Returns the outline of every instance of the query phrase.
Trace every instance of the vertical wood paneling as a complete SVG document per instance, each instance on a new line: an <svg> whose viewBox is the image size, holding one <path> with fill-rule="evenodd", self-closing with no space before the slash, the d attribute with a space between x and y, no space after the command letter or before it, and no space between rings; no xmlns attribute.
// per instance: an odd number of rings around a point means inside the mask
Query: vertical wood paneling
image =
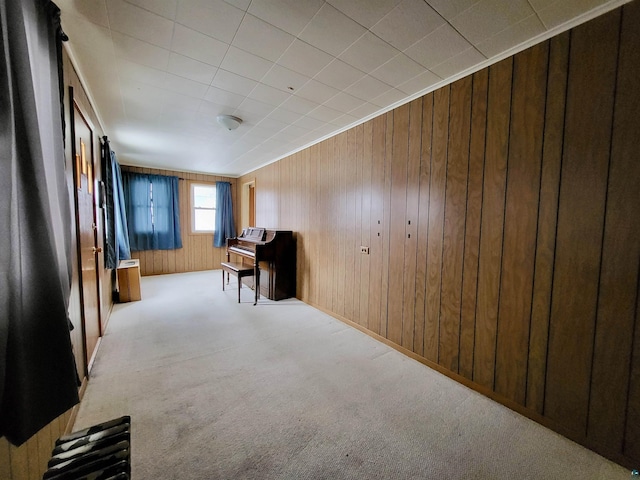
<svg viewBox="0 0 640 480"><path fill-rule="evenodd" d="M403 317L402 346L410 350L414 349L416 290L416 265L417 251L420 177L422 114L423 107L421 98L410 102L409 135L407 177L405 241L404 270L403 306L402 319Z"/></svg>
<svg viewBox="0 0 640 480"><path fill-rule="evenodd" d="M366 328L371 329L369 324L370 314L369 308L371 303L369 295L370 291L372 255L371 248L373 237L376 233L374 222L372 215L372 190L373 122L369 121L363 125L362 166L361 207L362 211L361 216L362 221L361 228L361 245L366 246L370 248L370 254L361 257L361 264L360 279L361 277L359 304L360 312L360 319L359 323Z"/></svg>
<svg viewBox="0 0 640 480"><path fill-rule="evenodd" d="M381 303L380 308L380 335L384 337L388 337L388 303L389 281L390 243L391 231L390 232L391 218L391 193L392 175L391 168L393 141L394 117L394 110L385 114L386 121L385 138L384 175L383 212L382 255L381 295L380 298Z"/></svg>
<svg viewBox="0 0 640 480"><path fill-rule="evenodd" d="M619 13L597 18L585 26L578 27L572 31L565 131L558 218L557 241L550 327L547 385L544 414L578 432L586 432L593 353L593 344L597 305L609 157L618 41Z"/></svg>
<svg viewBox="0 0 640 480"><path fill-rule="evenodd" d="M469 158L470 123L472 84L472 77L467 77L451 84L449 120L448 149L443 235L442 259L442 279L439 340L439 364L454 372L458 372L459 353L464 238Z"/></svg>
<svg viewBox="0 0 640 480"><path fill-rule="evenodd" d="M473 75L473 92L472 96L469 156L469 164L465 229L463 270L459 350L459 373L466 378L471 380L473 375L475 332L476 301L479 257L480 229L482 209L482 194L484 170L484 160L487 111L488 71L485 69Z"/></svg>
<svg viewBox="0 0 640 480"><path fill-rule="evenodd" d="M424 357L437 363L438 357L440 322L440 311L444 210L446 190L448 131L449 101L450 85L434 92L432 148L429 196L429 215L427 257L427 277L425 303Z"/></svg>
<svg viewBox="0 0 640 480"><path fill-rule="evenodd" d="M413 351L420 355L424 355L424 344L427 272L428 240L429 212L430 183L431 179L431 159L433 120L433 92L423 97L422 127L421 136L421 155L419 193L418 245L417 246L416 273L415 323L414 344Z"/></svg>
<svg viewBox="0 0 640 480"><path fill-rule="evenodd" d="M640 176L640 164L638 160L640 123L640 97L634 96L640 76L640 37L638 26L640 22L640 3L636 2L623 9L621 40L617 80L608 187L596 325L587 435L617 451L622 451L625 428L625 412L627 404L630 372L628 368L632 350L637 299L638 266L640 262L640 190L638 183Z"/></svg>
<svg viewBox="0 0 640 480"><path fill-rule="evenodd" d="M486 149L483 194L477 300L474 369L474 382L493 390L494 382L497 325L505 200L505 191L511 98L512 70L513 59L509 58L489 67L489 82L487 116Z"/></svg>
<svg viewBox="0 0 640 480"><path fill-rule="evenodd" d="M387 113L304 151L250 174L258 183L259 223L292 225L301 239L299 253L307 257L299 265L303 298L307 281L309 301L417 353L426 364L470 380L472 386L498 400L567 435L619 461L640 462L640 354L639 298L640 250L637 214L640 177L636 160L640 127L636 115L640 94L636 85L639 76L637 3L625 4L621 34L618 10ZM370 246L370 256L358 254L359 245ZM618 64L618 33L622 42ZM299 168L302 157L309 168Z"/></svg>
<svg viewBox="0 0 640 480"><path fill-rule="evenodd" d="M544 124L548 43L533 47L517 55L514 60L511 118L504 232L497 339L495 391L520 404L525 404L529 336L536 242L543 132Z"/></svg>
<svg viewBox="0 0 640 480"><path fill-rule="evenodd" d="M405 220L407 196L407 173L409 130L409 105L405 104L394 112L393 138L390 168L391 172L391 185L389 249L389 263L388 306L387 312L388 320L388 327L387 338L398 345L402 344L402 321L403 305L405 225Z"/></svg>
<svg viewBox="0 0 640 480"><path fill-rule="evenodd" d="M529 346L527 393L526 406L540 414L543 414L546 371L548 337L556 232L556 225L563 139L569 45L569 33L565 33L550 40L545 121L538 216L537 239Z"/></svg>

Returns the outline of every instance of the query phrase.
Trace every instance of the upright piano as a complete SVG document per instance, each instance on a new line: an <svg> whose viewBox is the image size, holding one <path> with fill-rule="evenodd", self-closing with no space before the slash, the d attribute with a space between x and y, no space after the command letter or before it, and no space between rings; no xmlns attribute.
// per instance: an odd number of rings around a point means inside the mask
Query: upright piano
<svg viewBox="0 0 640 480"><path fill-rule="evenodd" d="M296 296L296 249L292 231L251 227L243 230L241 235L235 238L227 239L227 261L230 261L230 255L236 255L251 262L254 268L254 280L255 298L256 304L260 294L272 300L279 300ZM266 281L261 281L261 270L266 276Z"/></svg>

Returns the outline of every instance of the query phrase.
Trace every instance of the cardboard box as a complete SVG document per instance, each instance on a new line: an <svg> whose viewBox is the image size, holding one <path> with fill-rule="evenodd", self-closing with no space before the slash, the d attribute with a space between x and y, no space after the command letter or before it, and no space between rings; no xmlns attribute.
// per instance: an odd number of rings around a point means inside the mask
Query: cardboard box
<svg viewBox="0 0 640 480"><path fill-rule="evenodd" d="M133 260L124 260L120 261L117 271L117 275L119 292L119 299L120 303L141 300L140 273L139 260L135 259Z"/></svg>

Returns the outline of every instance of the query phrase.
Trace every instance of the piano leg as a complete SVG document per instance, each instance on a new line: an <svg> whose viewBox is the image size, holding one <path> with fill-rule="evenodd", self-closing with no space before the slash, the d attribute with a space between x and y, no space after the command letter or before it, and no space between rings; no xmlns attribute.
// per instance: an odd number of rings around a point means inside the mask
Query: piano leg
<svg viewBox="0 0 640 480"><path fill-rule="evenodd" d="M257 302L259 298L260 293L260 271L258 262L254 262L254 281L255 295L254 306L257 305Z"/></svg>

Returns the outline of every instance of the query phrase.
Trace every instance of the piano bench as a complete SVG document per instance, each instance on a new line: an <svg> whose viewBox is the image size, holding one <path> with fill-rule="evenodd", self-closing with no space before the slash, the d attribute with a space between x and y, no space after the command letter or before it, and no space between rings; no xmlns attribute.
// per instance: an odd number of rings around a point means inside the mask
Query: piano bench
<svg viewBox="0 0 640 480"><path fill-rule="evenodd" d="M254 267L246 265L242 263L230 262L221 262L222 274L222 287L224 292L225 281L224 276L227 271L227 285L229 280L229 275L230 273L236 276L238 280L238 303L240 303L240 291L242 283L241 279L246 276L254 276Z"/></svg>

